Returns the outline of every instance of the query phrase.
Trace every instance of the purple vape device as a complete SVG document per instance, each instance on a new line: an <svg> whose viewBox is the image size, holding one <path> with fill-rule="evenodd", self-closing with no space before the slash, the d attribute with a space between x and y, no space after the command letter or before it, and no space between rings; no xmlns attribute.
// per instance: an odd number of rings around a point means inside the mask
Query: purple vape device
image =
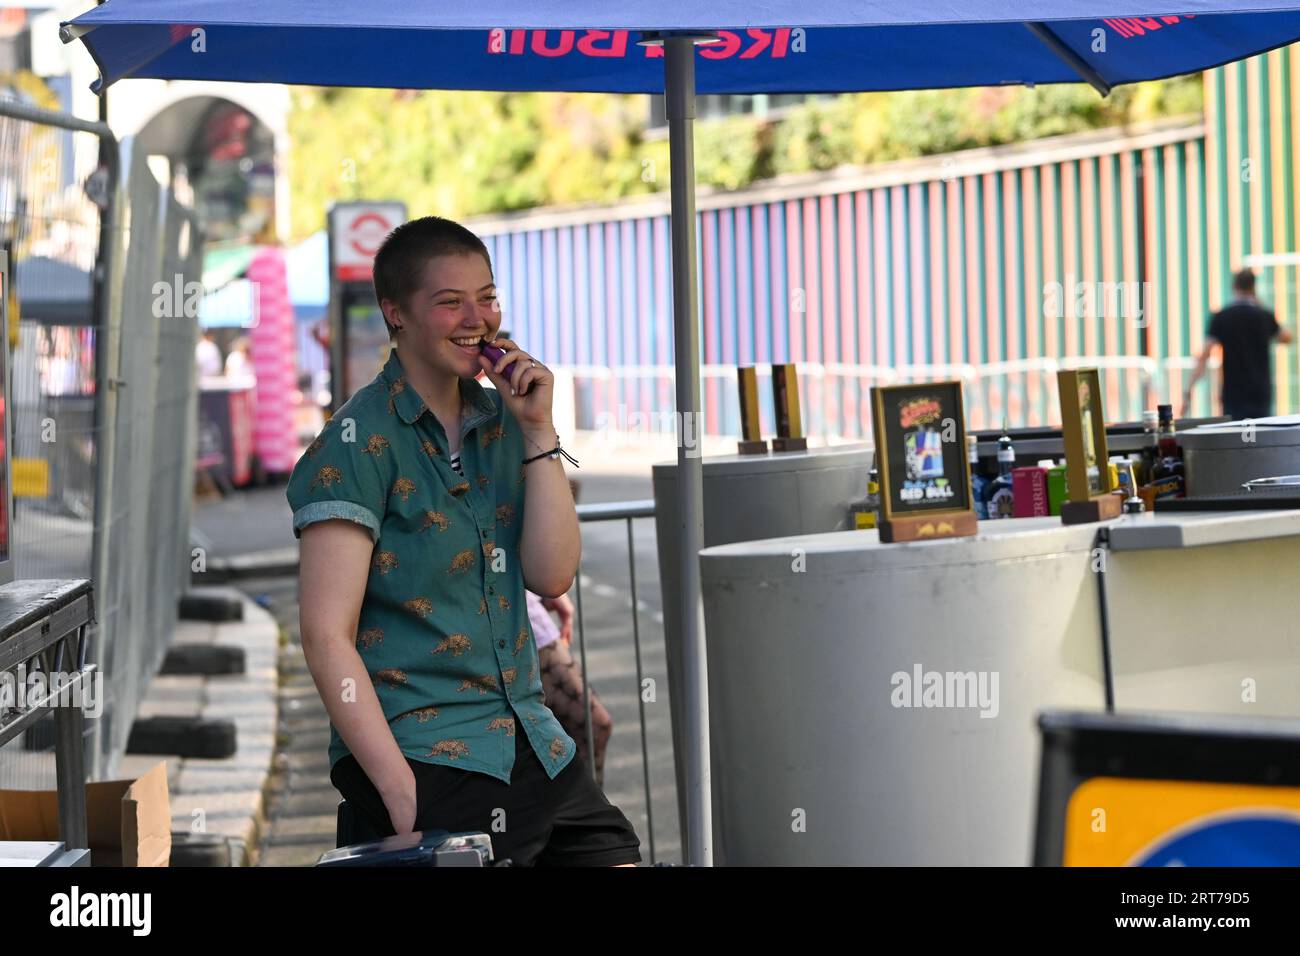
<svg viewBox="0 0 1300 956"><path fill-rule="evenodd" d="M504 350L484 340L480 344L480 348L483 355L487 357L493 363L497 362L502 356L506 354ZM510 366L508 365L502 371L503 375ZM529 389L525 388L522 394L526 394Z"/></svg>

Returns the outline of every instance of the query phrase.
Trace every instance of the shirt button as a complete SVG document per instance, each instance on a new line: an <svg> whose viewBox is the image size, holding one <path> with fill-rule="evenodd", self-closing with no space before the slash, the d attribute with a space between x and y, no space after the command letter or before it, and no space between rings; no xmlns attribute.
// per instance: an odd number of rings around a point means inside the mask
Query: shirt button
<svg viewBox="0 0 1300 956"><path fill-rule="evenodd" d="M495 594L495 592L494 587L489 586L491 587L488 588L488 593L491 594Z"/></svg>
<svg viewBox="0 0 1300 956"><path fill-rule="evenodd" d="M505 646L505 641L503 640L499 640L498 644L499 648L504 648Z"/></svg>

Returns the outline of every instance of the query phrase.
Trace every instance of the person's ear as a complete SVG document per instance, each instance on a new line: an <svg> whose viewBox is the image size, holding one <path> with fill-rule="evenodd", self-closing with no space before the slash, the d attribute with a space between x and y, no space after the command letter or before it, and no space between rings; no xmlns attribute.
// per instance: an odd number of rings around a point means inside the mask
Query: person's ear
<svg viewBox="0 0 1300 956"><path fill-rule="evenodd" d="M392 329L399 331L403 328L400 317L400 308L393 300L385 299L380 302L381 311L385 319L386 324Z"/></svg>

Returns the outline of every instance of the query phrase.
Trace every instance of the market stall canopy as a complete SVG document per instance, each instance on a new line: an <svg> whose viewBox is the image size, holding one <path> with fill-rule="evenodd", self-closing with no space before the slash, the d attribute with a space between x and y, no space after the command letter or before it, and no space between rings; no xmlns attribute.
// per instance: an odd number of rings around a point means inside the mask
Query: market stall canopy
<svg viewBox="0 0 1300 956"><path fill-rule="evenodd" d="M16 271L16 286L22 318L52 325L94 325L94 318L92 304L92 278L90 273L72 264L38 255L21 260Z"/></svg>
<svg viewBox="0 0 1300 956"><path fill-rule="evenodd" d="M205 251L203 281L205 292L200 305L199 317L202 327L247 326L252 325L254 290L245 274L260 246L243 244L234 246L212 247ZM285 252L289 296L298 319L319 318L324 312L329 296L326 232L322 230Z"/></svg>
<svg viewBox="0 0 1300 956"><path fill-rule="evenodd" d="M199 303L198 319L201 328L238 327L249 328L255 323L257 290L255 285L246 278L237 278L226 283L219 288L205 293Z"/></svg>
<svg viewBox="0 0 1300 956"><path fill-rule="evenodd" d="M211 245L205 248L204 255L202 283L208 292L216 291L244 274L253 258L257 247L251 244L222 245Z"/></svg>
<svg viewBox="0 0 1300 956"><path fill-rule="evenodd" d="M652 4L613 5L606 0L569 0L561 5L514 0L452 5L436 0L384 5L298 0L109 0L65 25L64 39L82 38L109 84L128 77L263 82L362 87L663 93L662 48L637 45L643 31L723 31L721 42L698 48L696 88L699 93L833 92L1086 81L1101 89L1204 69L1300 40L1300 3L1234 0L829 0L816 4L749 0L661 0Z"/></svg>

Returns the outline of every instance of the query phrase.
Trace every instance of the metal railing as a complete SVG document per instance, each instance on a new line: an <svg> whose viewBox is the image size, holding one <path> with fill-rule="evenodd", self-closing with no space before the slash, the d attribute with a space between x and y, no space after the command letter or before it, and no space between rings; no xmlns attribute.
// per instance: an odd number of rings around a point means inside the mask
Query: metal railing
<svg viewBox="0 0 1300 956"><path fill-rule="evenodd" d="M850 363L795 363L801 383L805 433L827 443L870 439L869 390L871 386L954 379L964 383L968 426L974 429L1000 428L1005 418L1012 428L1060 424L1056 372L1079 367L1098 368L1107 398L1107 418L1112 421L1140 421L1142 411L1160 400L1178 403L1196 356L1172 356L1161 359L1146 356L1086 355L1055 358L1030 358L980 364L962 363L911 364L891 367ZM677 427L673 409L673 370L671 366L614 366L573 365L555 367L572 378L576 428L591 431L614 430L670 435ZM700 432L715 438L739 436L740 413L735 387L737 364L718 363L701 366L705 413ZM1211 377L1204 378L1193 395L1192 418L1213 415ZM759 381L760 416L765 435L775 431L770 389ZM770 365L757 364L759 380L770 379ZM1208 368L1218 369L1217 359Z"/></svg>
<svg viewBox="0 0 1300 956"><path fill-rule="evenodd" d="M640 739L647 821L650 864L654 865L657 858L644 695L644 672L640 634L635 560L636 556L633 520L655 517L655 505L653 499L623 502L579 505L577 510L580 523L624 520L626 527L633 643L636 666L636 699L638 703ZM586 725L588 755L595 756L593 726L582 595L582 568L580 564L575 580L577 625L580 663L583 676L583 703ZM595 765L594 758L589 764L594 775Z"/></svg>

